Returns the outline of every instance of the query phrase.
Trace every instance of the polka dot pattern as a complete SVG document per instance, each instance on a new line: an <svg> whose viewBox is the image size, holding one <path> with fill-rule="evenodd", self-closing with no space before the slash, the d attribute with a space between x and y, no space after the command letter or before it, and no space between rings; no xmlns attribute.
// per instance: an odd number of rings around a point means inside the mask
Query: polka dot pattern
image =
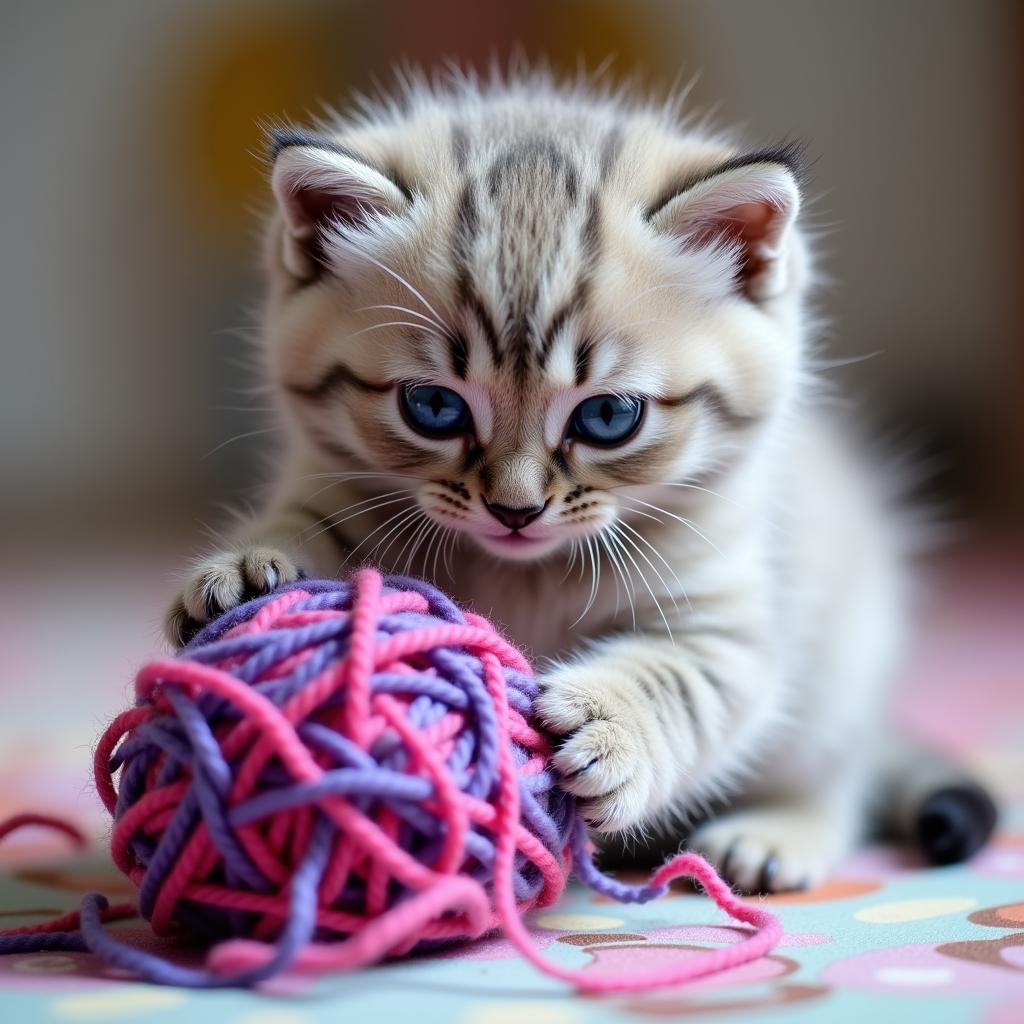
<svg viewBox="0 0 1024 1024"><path fill-rule="evenodd" d="M854 916L858 921L874 924L894 924L928 919L962 912L975 906L977 901L971 898L948 897L946 898L914 899L877 904L857 911Z"/></svg>
<svg viewBox="0 0 1024 1024"><path fill-rule="evenodd" d="M131 1018L150 1013L175 1009L185 1004L189 998L187 993L176 989L130 984L67 996L56 1001L51 1008L52 1015L58 1020L111 1022L121 1018Z"/></svg>

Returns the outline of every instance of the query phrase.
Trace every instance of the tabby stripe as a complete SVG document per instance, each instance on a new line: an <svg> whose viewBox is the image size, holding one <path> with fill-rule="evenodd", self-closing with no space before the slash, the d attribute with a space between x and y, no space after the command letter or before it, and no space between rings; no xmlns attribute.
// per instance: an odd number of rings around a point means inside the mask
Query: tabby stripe
<svg viewBox="0 0 1024 1024"><path fill-rule="evenodd" d="M534 135L516 141L507 146L493 161L486 175L488 190L491 198L495 200L501 190L515 186L523 175L533 172L539 167L545 165L553 178L561 177L567 198L575 204L579 188L579 171L570 157L566 154L555 140L542 135Z"/></svg>
<svg viewBox="0 0 1024 1024"><path fill-rule="evenodd" d="M557 470L567 479L571 479L571 468L561 447L561 445L552 452L552 463Z"/></svg>
<svg viewBox="0 0 1024 1024"><path fill-rule="evenodd" d="M320 402L347 387L354 387L365 392L381 394L388 392L393 387L391 383L380 384L366 380L342 363L337 363L312 385L286 384L289 392L299 397L316 402Z"/></svg>
<svg viewBox="0 0 1024 1024"><path fill-rule="evenodd" d="M571 316L576 315L585 302L589 285L585 278L581 278L577 282L571 296L553 317L542 339L539 363L541 370L545 368L557 334Z"/></svg>
<svg viewBox="0 0 1024 1024"><path fill-rule="evenodd" d="M456 215L456 239L455 250L464 261L468 258L471 243L477 235L479 220L475 194L471 183L466 183L460 194Z"/></svg>
<svg viewBox="0 0 1024 1024"><path fill-rule="evenodd" d="M601 232L600 205L598 195L596 191L589 196L587 203L587 214L584 220L580 235L580 244L587 266L591 267L596 263L601 247Z"/></svg>
<svg viewBox="0 0 1024 1024"><path fill-rule="evenodd" d="M503 355L500 345L498 332L485 306L473 287L467 274L461 273L458 285L459 298L462 304L474 315L485 337L494 365L498 366L502 365Z"/></svg>
<svg viewBox="0 0 1024 1024"><path fill-rule="evenodd" d="M578 341L575 352L575 384L578 388L585 383L589 375L593 346L592 339L588 338Z"/></svg>
<svg viewBox="0 0 1024 1024"><path fill-rule="evenodd" d="M482 465L484 457L484 449L477 445L467 450L463 459L462 472L467 474L473 471ZM468 501L470 498L470 494L467 489L463 488L463 495Z"/></svg>
<svg viewBox="0 0 1024 1024"><path fill-rule="evenodd" d="M461 380L466 380L468 373L468 347L465 339L459 332L447 334L449 353L449 358L453 373Z"/></svg>
<svg viewBox="0 0 1024 1024"><path fill-rule="evenodd" d="M649 702L657 708L661 708L661 702L659 699L661 688L661 684L657 679L653 682L644 675L640 675L637 679L637 684Z"/></svg>
<svg viewBox="0 0 1024 1024"><path fill-rule="evenodd" d="M422 448L410 442L403 437L387 427L382 427L380 431L379 439L381 444L388 452L389 463L397 469L411 469L423 467L424 463L437 458L437 453L428 449Z"/></svg>
<svg viewBox="0 0 1024 1024"><path fill-rule="evenodd" d="M602 182L607 178L618 156L622 143L622 127L616 124L607 134L603 143L600 158L600 178Z"/></svg>
<svg viewBox="0 0 1024 1024"><path fill-rule="evenodd" d="M776 147L763 149L736 156L703 171L673 181L645 211L645 216L648 221L677 196L700 184L728 171L759 164L773 164L785 166L800 183L804 177L803 144L795 141L782 144Z"/></svg>
<svg viewBox="0 0 1024 1024"><path fill-rule="evenodd" d="M571 300L562 307L553 318L545 333L541 343L540 363L541 369L545 366L558 333L575 310L575 300Z"/></svg>
<svg viewBox="0 0 1024 1024"><path fill-rule="evenodd" d="M630 478L638 475L642 476L649 473L654 465L666 457L676 446L676 442L669 440L656 441L629 453L610 460L601 462L601 470L621 478Z"/></svg>
<svg viewBox="0 0 1024 1024"><path fill-rule="evenodd" d="M668 683L677 695L681 706L691 725L695 741L699 746L705 738L704 724L697 710L693 695L690 690L690 681L685 674L681 673L670 665L665 665L664 669L668 679ZM660 681L664 682L664 677L659 676Z"/></svg>
<svg viewBox="0 0 1024 1024"><path fill-rule="evenodd" d="M758 422L759 417L738 412L731 405L720 390L710 383L706 383L679 397L656 399L657 404L666 408L677 408L690 404L701 402L728 424L736 428L746 427Z"/></svg>
<svg viewBox="0 0 1024 1024"><path fill-rule="evenodd" d="M269 158L272 163L286 148L303 147L314 148L338 154L354 161L388 178L403 194L410 202L413 198L412 191L394 167L381 167L359 153L348 148L328 136L300 128L271 129L270 136Z"/></svg>
<svg viewBox="0 0 1024 1024"><path fill-rule="evenodd" d="M462 125L454 124L451 129L451 145L456 164L460 171L464 170L467 162L469 147L467 134L465 129Z"/></svg>
<svg viewBox="0 0 1024 1024"><path fill-rule="evenodd" d="M700 669L703 676L712 688L718 695L724 705L730 706L734 705L734 694L730 693L728 688L724 681L716 674L712 672L702 665Z"/></svg>
<svg viewBox="0 0 1024 1024"><path fill-rule="evenodd" d="M313 425L307 425L314 442L325 452L334 457L340 459L348 459L353 453L344 447L334 439Z"/></svg>

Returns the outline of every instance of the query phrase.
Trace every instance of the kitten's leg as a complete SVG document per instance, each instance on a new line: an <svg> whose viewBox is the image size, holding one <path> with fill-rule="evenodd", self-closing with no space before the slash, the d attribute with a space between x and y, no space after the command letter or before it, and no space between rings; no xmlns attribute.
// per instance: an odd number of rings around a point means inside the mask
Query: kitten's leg
<svg viewBox="0 0 1024 1024"><path fill-rule="evenodd" d="M606 639L576 660L543 675L537 706L539 717L559 739L553 760L565 788L578 798L581 811L597 831L643 830L720 791L751 758L766 729L776 721L781 687L765 653L736 635L689 636L678 646L663 638L636 636Z"/></svg>
<svg viewBox="0 0 1024 1024"><path fill-rule="evenodd" d="M294 581L303 572L319 576L335 574L346 556L333 531L318 528L315 515L298 503L289 504L246 528L229 550L223 550L203 556L189 569L184 586L165 616L165 632L172 645L181 646L205 623L245 600L268 592L278 585Z"/></svg>
<svg viewBox="0 0 1024 1024"><path fill-rule="evenodd" d="M866 818L862 787L845 781L800 793L780 793L774 797L763 796L757 801L728 812L698 827L690 837L687 845L703 855L714 864L725 879L743 892L782 892L819 885L853 849L863 832Z"/></svg>
<svg viewBox="0 0 1024 1024"><path fill-rule="evenodd" d="M926 748L901 736L889 733L883 745L878 781L872 796L873 824L883 837L917 844L930 864L955 863L969 858L988 841L997 824L998 812L990 792L963 766L940 752Z"/></svg>
<svg viewBox="0 0 1024 1024"><path fill-rule="evenodd" d="M688 844L709 858L727 879L742 890L753 892L781 891L818 884L837 866L867 831L918 844L928 861L939 864L959 862L974 854L990 837L997 819L996 807L986 790L956 763L907 741L888 737L876 754L870 741L849 743L856 755L844 763L839 756L829 756L827 769L807 771L809 790L797 792L781 784L773 794L771 767L759 773L756 788L746 794L746 804L698 827Z"/></svg>

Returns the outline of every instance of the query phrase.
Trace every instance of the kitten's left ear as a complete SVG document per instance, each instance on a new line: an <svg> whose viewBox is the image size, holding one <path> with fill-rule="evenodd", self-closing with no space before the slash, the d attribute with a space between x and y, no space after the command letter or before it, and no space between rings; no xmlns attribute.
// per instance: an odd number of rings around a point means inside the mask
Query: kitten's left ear
<svg viewBox="0 0 1024 1024"><path fill-rule="evenodd" d="M286 269L295 277L304 280L314 278L327 263L324 248L325 235L333 228L367 228L378 218L398 214L408 206L408 197L394 180L361 155L347 149L332 139L303 131L292 129L272 132L272 188L284 221L283 260Z"/></svg>
<svg viewBox="0 0 1024 1024"><path fill-rule="evenodd" d="M800 195L797 178L798 166L794 155L788 149L741 156L716 167L685 184L680 190L663 201L649 215L650 222L657 230L677 236L690 249L724 243L738 246L737 285L750 300L759 301L779 295L787 287L785 258L790 231L800 208Z"/></svg>

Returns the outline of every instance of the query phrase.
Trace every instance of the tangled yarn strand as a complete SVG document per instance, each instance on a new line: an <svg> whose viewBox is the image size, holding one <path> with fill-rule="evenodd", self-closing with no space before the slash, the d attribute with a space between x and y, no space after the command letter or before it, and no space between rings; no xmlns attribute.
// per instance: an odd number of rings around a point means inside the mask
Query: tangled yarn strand
<svg viewBox="0 0 1024 1024"><path fill-rule="evenodd" d="M710 951L697 958L687 957L676 964L642 974L599 975L564 967L549 960L539 952L512 901L509 884L514 849L508 840L511 825L519 816L519 789L511 761L511 747L502 748L501 794L497 803L501 820L498 829L498 848L495 865L495 901L504 931L523 956L547 974L571 983L584 992L605 993L651 989L686 982L757 959L774 949L782 935L781 922L769 912L748 906L735 896L705 859L694 853L678 854L656 872L646 886L626 887L631 902L644 902L664 894L670 882L680 877L690 877L700 882L710 897L731 916L758 929L754 934L731 946ZM577 819L572 834L573 862L582 879L594 888L623 900L621 884L598 871L587 848L586 829L582 819ZM507 719L508 708L499 668L489 659L485 664L488 684L502 723Z"/></svg>
<svg viewBox="0 0 1024 1024"><path fill-rule="evenodd" d="M89 949L106 961L155 982L200 987L254 984L285 969L309 972L353 969L408 952L501 929L525 958L545 972L589 992L626 991L678 983L755 959L774 947L782 931L776 917L739 901L700 856L682 853L656 872L647 886L629 886L599 872L592 859L584 824L549 768L550 746L529 718L538 689L525 659L480 616L463 612L430 585L362 570L350 582L302 581L226 614L199 634L180 657L159 659L142 668L136 680L137 705L117 717L96 747L97 789L114 820L111 850L114 861L139 887L139 911L159 934L181 927L220 937L202 969L180 966L121 942L104 925L131 912L92 893L77 914L0 935L0 950ZM743 940L640 976L607 976L554 964L538 952L522 919L525 912L557 901L572 869L593 889L619 900L642 903L664 893L673 878L692 876L727 913L757 930Z"/></svg>

